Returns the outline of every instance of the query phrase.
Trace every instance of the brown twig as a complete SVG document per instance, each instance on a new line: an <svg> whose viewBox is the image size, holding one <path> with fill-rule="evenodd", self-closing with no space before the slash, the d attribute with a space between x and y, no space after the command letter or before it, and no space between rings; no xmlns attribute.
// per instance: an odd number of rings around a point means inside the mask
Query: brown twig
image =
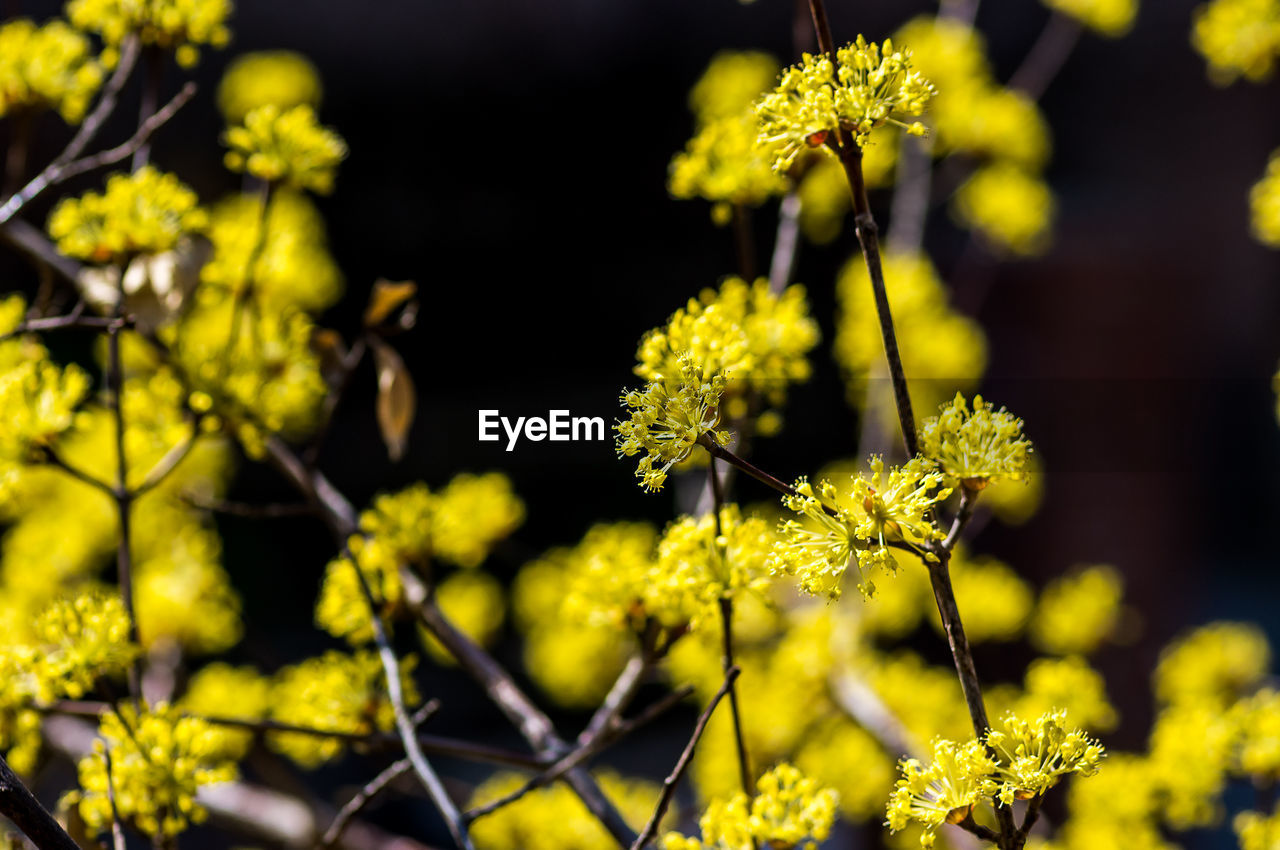
<svg viewBox="0 0 1280 850"><path fill-rule="evenodd" d="M1010 80L1008 88L1025 92L1033 100L1039 99L1059 72L1072 52L1082 32L1081 24L1074 18L1055 11L1051 15L1045 27Z"/></svg>
<svg viewBox="0 0 1280 850"><path fill-rule="evenodd" d="M198 441L200 430L200 418L191 413L188 417L192 433L183 441L174 445L166 452L149 472L143 482L132 490L132 498L137 499L162 483L190 453Z"/></svg>
<svg viewBox="0 0 1280 850"><path fill-rule="evenodd" d="M731 689L740 672L739 668L733 666L727 672L724 680L698 718L690 738L670 774L664 779L662 791L654 811L645 827L630 846L630 850L639 850L655 838L661 821L670 805L678 783L687 769L696 748L716 707Z"/></svg>
<svg viewBox="0 0 1280 850"><path fill-rule="evenodd" d="M720 564L720 568L727 586L731 574L727 559L727 553L721 543L723 539L722 514L724 499L714 457L708 463L708 477L713 496L713 506L712 511L715 535L712 542L713 552ZM729 697L742 791L749 797L753 794L753 779L744 734L736 686L730 683ZM721 623L722 651L722 670L725 675L736 666L734 662L732 623L733 613L733 599L725 593L718 601Z"/></svg>
<svg viewBox="0 0 1280 850"><path fill-rule="evenodd" d="M166 105L142 122L132 136L121 144L93 155L78 159L65 165L49 183L52 185L63 182L81 174L117 163L142 150L158 129L172 119L176 113L192 99L198 90L195 82L188 82Z"/></svg>
<svg viewBox="0 0 1280 850"><path fill-rule="evenodd" d="M319 847L326 850L336 844L349 824L359 813L368 804L397 778L413 769L413 765L407 757L392 763L366 784L341 808L320 840Z"/></svg>
<svg viewBox="0 0 1280 850"><path fill-rule="evenodd" d="M116 475L114 497L119 526L119 537L116 548L117 578L124 607L129 623L129 642L135 646L141 646L133 595L133 558L131 546L131 510L134 497L128 487L128 464L126 452L126 427L123 410L124 378L121 349L121 329L119 324L113 324L108 330L108 362L106 382L114 428L114 445L116 453ZM142 677L140 655L131 660L128 670L128 685L130 694L135 702L140 698ZM113 318L120 320L124 317L125 294L122 277L118 280Z"/></svg>
<svg viewBox="0 0 1280 850"><path fill-rule="evenodd" d="M37 800L12 770L4 759L0 756L0 813L14 823L39 850L81 850L58 822Z"/></svg>
<svg viewBox="0 0 1280 850"><path fill-rule="evenodd" d="M126 845L114 791L114 785L110 747L104 747L103 754L107 784L107 795L110 808L112 821L111 826L113 846L113 850L125 850Z"/></svg>
<svg viewBox="0 0 1280 850"><path fill-rule="evenodd" d="M976 822L970 812L965 818L955 824L957 826L974 835L980 839L994 843L999 844L1001 838L1000 834L989 828Z"/></svg>
<svg viewBox="0 0 1280 850"><path fill-rule="evenodd" d="M967 487L962 486L960 503L951 527L946 537L942 542L942 547L948 551L953 550L961 535L971 519L977 502L977 495Z"/></svg>
<svg viewBox="0 0 1280 850"><path fill-rule="evenodd" d="M122 44L119 63L104 88L95 107L86 117L63 151L31 181L0 205L0 225L5 225L28 203L47 188L57 182L57 177L66 166L78 158L87 146L94 138L114 110L120 92L126 83L136 63L139 50L139 41L137 35L129 35Z"/></svg>
<svg viewBox="0 0 1280 850"><path fill-rule="evenodd" d="M69 475L79 481L113 498L116 490L109 484L72 465L61 458L52 447L46 445L43 449L43 458L45 462Z"/></svg>
<svg viewBox="0 0 1280 850"><path fill-rule="evenodd" d="M800 241L799 236L799 218L802 205L797 190L793 188L784 196L779 205L778 220L773 253L771 259L769 275L769 288L772 293L780 294L789 284L794 271Z"/></svg>
<svg viewBox="0 0 1280 850"><path fill-rule="evenodd" d="M138 120L140 126L150 121L155 114L163 78L166 51L158 45L149 45L144 49L145 72ZM136 172L150 161L150 143L139 146L133 153L132 170Z"/></svg>
<svg viewBox="0 0 1280 850"><path fill-rule="evenodd" d="M368 344L364 334L357 337L350 350L340 363L338 379L324 399L319 424L309 444L302 454L303 463L309 467L314 467L318 461L320 453L331 429L336 411L345 395L352 377L368 350Z"/></svg>
<svg viewBox="0 0 1280 850"><path fill-rule="evenodd" d="M279 503L255 504L225 500L214 502L204 502L188 496L184 501L196 508L243 518L264 519L318 515L314 505L304 503L296 504Z"/></svg>
<svg viewBox="0 0 1280 850"><path fill-rule="evenodd" d="M1021 850L1032 829L1040 817L1041 809L1044 799L1044 793L1031 798L1020 826L1015 836L1015 842L1011 850Z"/></svg>

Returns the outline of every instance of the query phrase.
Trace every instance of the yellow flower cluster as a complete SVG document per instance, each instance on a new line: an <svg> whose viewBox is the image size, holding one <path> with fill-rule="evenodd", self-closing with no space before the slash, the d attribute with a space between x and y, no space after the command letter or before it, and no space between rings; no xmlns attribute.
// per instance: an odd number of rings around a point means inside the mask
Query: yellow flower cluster
<svg viewBox="0 0 1280 850"><path fill-rule="evenodd" d="M1273 248L1280 248L1280 149L1272 154L1262 179L1251 188L1250 195L1251 228L1255 237L1263 244Z"/></svg>
<svg viewBox="0 0 1280 850"><path fill-rule="evenodd" d="M756 794L750 800L742 791L727 800L713 800L700 820L701 839L686 837L677 833L668 833L663 840L663 850L748 850L762 846L816 850L818 843L827 838L837 812L839 794L804 775L794 766L784 763L763 774L757 782Z"/></svg>
<svg viewBox="0 0 1280 850"><path fill-rule="evenodd" d="M505 620L506 612L503 585L493 576L478 570L455 573L437 585L435 593L437 604L451 624L478 645L487 646L493 644ZM456 663L451 653L432 635L422 629L423 645L434 660L449 667Z"/></svg>
<svg viewBox="0 0 1280 850"><path fill-rule="evenodd" d="M772 86L778 71L777 61L766 53L725 51L717 54L690 93L689 103L696 120L696 132L682 152L675 155L669 167L669 190L673 197L684 199L700 197L711 202L713 220L722 225L730 221L733 206L758 205L770 197L781 194L787 187L786 179L772 170L772 150L756 144L758 130L753 101Z"/></svg>
<svg viewBox="0 0 1280 850"><path fill-rule="evenodd" d="M264 220L259 200L245 195L232 195L211 208L207 235L213 247L213 254L200 271L200 282L221 291L224 298L248 290L266 312L292 308L315 314L333 305L342 294L343 279L337 264L329 253L323 219L307 195L284 188L272 193ZM256 261L249 267L256 250Z"/></svg>
<svg viewBox="0 0 1280 850"><path fill-rule="evenodd" d="M1065 712L1056 711L1029 722L1008 714L983 740L974 739L961 743L938 738L933 745L933 761L927 766L914 759L904 759L901 764L902 775L887 805L887 825L896 833L913 821L922 825L921 846L933 847L938 829L945 823L955 824L969 817L978 803L994 797L1007 807L1016 799L1028 799L1042 795L1068 773L1094 776L1104 755L1102 747L1079 731L1065 728Z"/></svg>
<svg viewBox="0 0 1280 850"><path fill-rule="evenodd" d="M393 708L387 695L384 670L376 652L364 651L350 655L330 650L323 655L283 669L277 674L270 696L270 719L289 724L325 731L362 735L391 729L395 721ZM268 745L307 768L314 768L341 755L347 743L343 738L314 735L297 732L276 732L268 736ZM414 658L401 658L402 687L407 705L417 704L419 698L409 674Z"/></svg>
<svg viewBox="0 0 1280 850"><path fill-rule="evenodd" d="M1280 3L1275 0L1212 0L1196 8L1193 15L1192 44L1206 59L1210 79L1224 86L1241 76L1256 83L1270 77L1280 54Z"/></svg>
<svg viewBox="0 0 1280 850"><path fill-rule="evenodd" d="M961 485L972 491L982 490L990 483L1005 479L1022 480L1026 474L1032 445L1023 435L1023 422L1003 408L996 410L979 395L974 397L972 411L962 394L957 393L951 404L942 407L940 415L926 420L920 430L921 454L935 461L950 487Z"/></svg>
<svg viewBox="0 0 1280 850"><path fill-rule="evenodd" d="M102 739L95 742L95 752L79 762L80 791L69 794L63 801L74 803L88 828L95 833L108 829L113 821L112 795L119 817L154 839L169 840L205 818L208 812L195 800L199 787L236 779L237 766L220 752L217 732L204 720L182 716L176 708L160 702L153 707L136 708L128 704L103 716L99 730Z"/></svg>
<svg viewBox="0 0 1280 850"><path fill-rule="evenodd" d="M1271 688L1265 688L1235 703L1230 712L1230 719L1236 727L1236 759L1238 771L1264 781L1274 781L1280 777L1280 693Z"/></svg>
<svg viewBox="0 0 1280 850"><path fill-rule="evenodd" d="M909 378L909 389L915 410L935 410L959 388L968 389L976 385L986 368L987 344L981 326L949 306L947 292L931 262L922 254L887 254L884 259L884 275L904 369ZM854 258L843 268L837 281L838 314L834 353L846 376L850 400L856 407L896 427L896 415L889 390L883 345L870 281L862 258Z"/></svg>
<svg viewBox="0 0 1280 850"><path fill-rule="evenodd" d="M207 225L207 214L199 207L196 194L173 175L146 166L130 175L116 174L108 178L104 194L89 192L78 198L66 198L53 209L47 230L63 254L95 263L120 262L135 254L164 252L173 248L184 234L202 230Z"/></svg>
<svg viewBox="0 0 1280 850"><path fill-rule="evenodd" d="M910 51L897 51L888 39L881 45L866 42L860 34L855 42L837 50L835 68L827 55L803 54L802 62L785 70L777 87L755 103L760 122L759 143L777 146L773 164L776 171L787 171L801 150L820 147L844 133L852 134L860 147L866 144L873 129L887 123L903 127L920 136L926 129L918 122L907 125L893 115L919 116L935 92L932 83L913 67Z"/></svg>
<svg viewBox="0 0 1280 850"><path fill-rule="evenodd" d="M1118 37L1127 33L1132 27L1138 8L1137 0L1044 0L1045 5L1061 13L1076 19L1100 34L1110 37Z"/></svg>
<svg viewBox="0 0 1280 850"><path fill-rule="evenodd" d="M765 278L751 283L730 275L717 290L707 288L670 317L666 325L647 332L637 350L636 374L650 382L682 372L681 355L687 352L702 369L703 380L715 373L724 374L726 385L721 405L725 419L735 423L745 418L751 406L747 393L752 393L774 405L783 404L789 386L808 380L811 370L807 355L821 337L816 323L809 315L805 289L796 284L774 294ZM769 422L763 414L757 425Z"/></svg>
<svg viewBox="0 0 1280 850"><path fill-rule="evenodd" d="M1064 655L1092 653L1114 632L1122 612L1123 580L1118 571L1107 565L1096 565L1078 569L1051 582L1043 591L1031 624L1030 637L1033 644L1044 651Z"/></svg>
<svg viewBox="0 0 1280 850"><path fill-rule="evenodd" d="M271 682L251 667L235 667L218 661L202 668L192 676L182 697L176 704L182 712L204 717L257 721L267 716L270 706ZM215 749L227 758L238 761L246 755L253 742L254 731L226 725L211 724L211 730L219 739Z"/></svg>
<svg viewBox="0 0 1280 850"><path fill-rule="evenodd" d="M646 491L661 490L671 467L687 458L700 438L706 438L723 447L730 441L729 433L718 428L721 420L720 400L725 390L725 378L721 373L708 374L687 351L677 354L679 369L675 374L666 374L649 381L643 389L626 392L621 397L622 402L630 411L630 419L615 422L617 452L619 457L643 454L638 464L636 475Z"/></svg>
<svg viewBox="0 0 1280 850"><path fill-rule="evenodd" d="M465 473L456 476L439 492L433 493L421 482L397 493L380 495L360 518L361 529L389 547L395 558L424 564L435 558L466 568L473 568L482 563L496 544L516 529L525 519L524 503L515 495L510 480L503 473L491 472L481 475Z"/></svg>
<svg viewBox="0 0 1280 850"><path fill-rule="evenodd" d="M897 564L889 548L896 543L912 550L943 535L925 515L952 492L943 486L943 476L926 460L918 457L886 472L882 458L874 455L869 461L871 476L853 476L844 489L822 479L816 489L805 479L797 480L795 496L783 496L783 504L803 517L805 521L787 520L778 527L781 540L772 557L773 568L798 577L805 592L840 598L841 581L851 559L855 557L859 573L859 590L867 597L874 595L873 571L878 567L893 571Z"/></svg>
<svg viewBox="0 0 1280 850"><path fill-rule="evenodd" d="M285 50L273 50L248 53L239 56L229 64L218 86L216 98L218 107L229 124L239 124L251 112L260 106L273 105L282 110L305 104L318 109L322 98L322 86L317 69L306 57L297 52Z"/></svg>
<svg viewBox="0 0 1280 850"><path fill-rule="evenodd" d="M995 244L1017 255L1027 256L1040 253L1046 248L1055 210L1055 203L1051 191L1043 181L1012 164L1000 163L980 168L957 192L952 210L956 218L962 225L980 232Z"/></svg>
<svg viewBox="0 0 1280 850"><path fill-rule="evenodd" d="M357 564L373 597L377 616L385 622L396 618L403 600L403 589L399 575L400 562L393 550L379 538L354 535L347 540L352 559L344 556L330 561L326 568L314 614L316 625L335 637L343 638L354 646L373 642L374 634L369 610L355 570Z"/></svg>
<svg viewBox="0 0 1280 850"><path fill-rule="evenodd" d="M1270 648L1262 631L1252 624L1219 622L1204 626L1173 642L1162 652L1154 673L1154 689L1158 700L1167 703L1184 703L1204 702L1225 708L1244 691L1258 684L1267 673L1270 657Z"/></svg>
<svg viewBox="0 0 1280 850"><path fill-rule="evenodd" d="M0 26L0 116L36 109L55 109L69 123L77 123L83 118L90 100L102 81L102 68L91 58L89 41L84 35L61 21L53 20L39 27L28 19L15 19Z"/></svg>
<svg viewBox="0 0 1280 850"><path fill-rule="evenodd" d="M1271 850L1280 844L1280 805L1277 805L1269 816L1258 812L1248 811L1240 813L1233 821L1233 828L1238 838L1241 850Z"/></svg>
<svg viewBox="0 0 1280 850"><path fill-rule="evenodd" d="M285 109L269 104L258 107L244 116L243 125L231 127L225 134L225 141L230 149L225 156L225 163L231 171L244 172L266 181L327 194L332 190L338 165L347 155L347 145L337 133L320 125L313 108L305 103Z"/></svg>
<svg viewBox="0 0 1280 850"><path fill-rule="evenodd" d="M1078 655L1062 658L1038 658L1029 665L1024 676L1024 691L1014 703L1013 713L1022 716L1039 716L1058 709L1065 711L1080 728L1089 731L1109 731L1114 728L1117 718L1115 709L1109 701L1103 676Z"/></svg>
<svg viewBox="0 0 1280 850"><path fill-rule="evenodd" d="M100 677L122 675L139 650L129 639L130 623L119 595L90 591L56 601L41 613L33 625L38 660L35 671L40 699L48 701L63 696L78 698L90 690Z"/></svg>
<svg viewBox="0 0 1280 850"><path fill-rule="evenodd" d="M562 782L530 792L518 800L474 822L468 831L478 850L604 850L618 845L572 790ZM651 782L628 779L608 771L601 771L596 778L603 792L628 822L634 825L644 824L657 803L659 788ZM469 802L470 807L479 806L519 789L527 781L526 777L512 773L499 773L477 787Z"/></svg>
<svg viewBox="0 0 1280 850"><path fill-rule="evenodd" d="M83 30L99 33L113 53L130 33L137 33L142 43L175 50L177 62L184 67L192 67L199 59L198 45L208 45L219 48L227 44L231 36L225 22L232 10L231 0L70 0L66 12L72 24ZM114 55L107 55L108 64L114 64Z"/></svg>
<svg viewBox="0 0 1280 850"><path fill-rule="evenodd" d="M75 423L77 408L88 392L90 383L87 373L73 364L62 367L49 360L47 351L38 343L24 339L10 339L0 343L0 462L9 472L4 476L16 475L16 465L38 459L38 450L49 446ZM4 304L6 312L11 315L13 306L21 309L21 300L13 296Z"/></svg>

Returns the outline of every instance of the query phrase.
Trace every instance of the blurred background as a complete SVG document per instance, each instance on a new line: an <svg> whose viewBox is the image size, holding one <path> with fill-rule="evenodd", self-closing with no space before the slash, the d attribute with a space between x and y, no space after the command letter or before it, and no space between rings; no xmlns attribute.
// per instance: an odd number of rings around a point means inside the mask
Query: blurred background
<svg viewBox="0 0 1280 850"><path fill-rule="evenodd" d="M203 93L158 137L153 158L211 199L239 185L221 165L221 120L210 95L228 61L240 52L280 47L302 52L318 66L326 89L320 119L343 133L352 150L331 196L319 199L348 293L322 322L353 332L375 278L416 280L423 300L417 329L395 341L418 383L419 413L404 461L389 463L373 418L374 373L366 363L342 407L321 465L355 502L419 479L440 487L459 471L503 470L527 504L527 522L488 565L503 578L549 546L571 544L597 519L647 518L660 526L673 516L675 487L647 496L606 443L478 443L477 409L495 407L511 418L560 409L613 422L640 335L736 267L731 229L714 227L705 202L672 200L666 190L667 163L693 131L686 93L717 50L766 49L785 62L792 58L792 0L609 0L479 0L467 3L329 0L294 3L241 1L232 20L233 45L205 52L194 73ZM1151 719L1148 673L1162 644L1187 626L1222 618L1255 620L1280 640L1280 577L1273 535L1280 515L1280 440L1272 380L1280 354L1280 256L1249 237L1247 194L1280 141L1280 82L1215 87L1189 43L1191 0L1146 0L1131 34L1115 41L1085 34L1041 102L1055 141L1047 178L1059 201L1052 246L1037 258L1005 262L970 244L942 209L931 218L926 243L958 306L982 323L991 347L983 395L1022 416L1046 468L1044 505L1021 527L988 526L974 548L1006 559L1037 586L1079 563L1112 563L1125 575L1129 603L1141 612L1141 637L1097 659L1123 718L1109 745L1140 747ZM311 623L314 592L332 549L318 524L305 518L265 522L226 518L226 564L245 601L246 639L235 655L274 667L331 644ZM815 378L792 393L782 434L756 443L756 462L785 479L857 453L859 426L831 356L835 272L857 247L851 226L829 246L802 245L794 279L805 284L825 341L813 354ZM434 731L516 743L502 720L460 673L426 672L422 692L445 701ZM977 19L1001 81L1017 67L1049 17L1038 3L984 0ZM836 41L883 37L933 3L829 0ZM657 777L670 766L687 732L691 709L604 760ZM245 466L231 497L284 502L292 496L269 469ZM994 678L1027 662L992 644L979 648L978 668ZM379 811L389 826L431 834L412 803L390 803ZM768 256L775 222L772 204L754 218L761 255ZM127 102L105 139L125 138L138 105ZM60 3L23 2L20 10L40 20L59 11ZM50 120L39 150L52 151L66 130ZM335 787L361 775L351 766L325 769ZM749 481L738 485L742 501L772 499ZM878 220L890 226L886 193L871 197ZM14 282L30 273L6 255L4 268ZM498 655L519 668L517 645L509 640ZM559 715L564 731L577 729L581 716ZM171 68L166 94L182 82ZM42 224L46 205L27 218Z"/></svg>

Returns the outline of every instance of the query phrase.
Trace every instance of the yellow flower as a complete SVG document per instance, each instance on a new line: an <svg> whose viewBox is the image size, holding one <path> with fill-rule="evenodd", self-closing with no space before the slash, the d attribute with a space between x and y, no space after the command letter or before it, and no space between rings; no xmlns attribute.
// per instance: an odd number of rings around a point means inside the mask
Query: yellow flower
<svg viewBox="0 0 1280 850"><path fill-rule="evenodd" d="M1269 816L1255 811L1242 812L1235 817L1232 824L1234 830L1238 837L1241 850L1271 850L1280 844L1280 805L1277 805Z"/></svg>
<svg viewBox="0 0 1280 850"><path fill-rule="evenodd" d="M971 642L1006 641L1016 638L1030 617L1034 600L1032 592L1026 582L1008 565L992 557L973 557L957 550L950 565L953 586L958 606L965 614L964 624L967 637ZM929 606L929 617L934 627L941 632L942 626L935 606Z"/></svg>
<svg viewBox="0 0 1280 850"><path fill-rule="evenodd" d="M176 705L182 712L209 717L257 721L266 716L269 710L271 691L270 681L251 667L234 667L222 662L215 662L202 668L192 676L182 697ZM227 758L238 760L244 757L253 743L254 731L225 725L211 724L212 730L220 739L218 748Z"/></svg>
<svg viewBox="0 0 1280 850"><path fill-rule="evenodd" d="M668 187L670 194L677 199L701 198L712 203L712 218L718 225L729 224L734 206L757 206L770 198L783 194L788 186L786 178L772 170L772 150L756 144L757 124L754 111L749 108L738 114L718 119L703 126L670 161Z"/></svg>
<svg viewBox="0 0 1280 850"><path fill-rule="evenodd" d="M1270 649L1266 636L1254 624L1217 622L1199 628L1169 644L1162 652L1155 670L1154 683L1157 698L1164 703L1191 703L1203 701L1226 707L1267 675L1270 659Z"/></svg>
<svg viewBox="0 0 1280 850"><path fill-rule="evenodd" d="M55 108L68 123L77 123L83 118L90 100L102 81L102 68L91 58L89 41L84 35L61 21L53 20L40 27L25 19L17 19L0 26L0 117L26 109Z"/></svg>
<svg viewBox="0 0 1280 850"><path fill-rule="evenodd" d="M49 219L48 230L63 254L96 263L118 262L140 253L156 254L173 249L184 234L202 230L206 225L208 216L198 206L197 196L174 175L160 172L149 165L129 175L117 174L108 177L104 194L89 192L78 198L65 199L56 206Z"/></svg>
<svg viewBox="0 0 1280 850"><path fill-rule="evenodd" d="M924 127L918 122L907 125L893 115L919 116L935 92L933 85L913 67L910 51L897 51L888 39L881 45L866 42L860 34L855 42L837 50L837 68L833 68L829 56L804 54L801 63L785 70L776 89L755 103L760 122L759 143L779 146L773 164L776 171L787 171L801 150L821 147L840 133L852 134L860 147L866 144L873 129L888 123L907 128L912 134L923 135Z"/></svg>
<svg viewBox="0 0 1280 850"><path fill-rule="evenodd" d="M80 792L72 792L63 801L78 804L79 813L92 833L108 830L113 820L108 782L120 817L151 838L170 839L207 817L207 812L195 799L200 786L234 780L237 775L236 765L221 752L219 736L207 721L181 715L175 707L160 703L140 710L128 704L103 716L99 730L102 739L95 742L95 752L79 761ZM110 754L110 772L105 761Z"/></svg>
<svg viewBox="0 0 1280 850"><path fill-rule="evenodd" d="M770 54L756 51L726 51L716 54L689 94L689 105L699 127L727 118L738 116L764 92L772 87L778 75L779 67L777 60Z"/></svg>
<svg viewBox="0 0 1280 850"><path fill-rule="evenodd" d="M1089 731L1108 731L1114 727L1117 719L1115 709L1108 700L1104 678L1078 655L1064 658L1038 658L1029 665L1024 676L1025 693L1018 699L1014 713L1023 716L1038 716L1060 707L1082 728Z"/></svg>
<svg viewBox="0 0 1280 850"><path fill-rule="evenodd" d="M802 589L809 593L824 593L834 599L841 595L840 581L852 558L856 558L859 575L859 590L869 598L875 589L871 574L877 566L893 571L897 565L889 547L897 543L913 549L942 536L926 515L934 505L946 498L952 490L943 487L943 477L927 460L918 457L885 473L884 462L878 455L869 459L871 477L853 476L846 491L824 480L819 482L816 490L806 479L797 480L795 496L783 496L783 504L803 517L806 521L786 520L779 527L780 542L773 555L773 569L799 577Z"/></svg>
<svg viewBox="0 0 1280 850"><path fill-rule="evenodd" d="M65 696L81 698L100 677L122 675L139 651L129 638L130 623L119 596L101 591L90 591L56 601L37 617L34 628L38 651L35 675L39 684L42 699L50 700Z"/></svg>
<svg viewBox="0 0 1280 850"><path fill-rule="evenodd" d="M1271 782L1280 777L1280 693L1271 688L1265 688L1242 700L1231 708L1232 719L1238 728L1237 753L1239 770L1258 781Z"/></svg>
<svg viewBox="0 0 1280 850"><path fill-rule="evenodd" d="M1104 753L1103 748L1079 730L1069 730L1065 727L1066 711L1054 711L1043 715L1032 721L1025 721L1012 714L1006 715L985 737L996 756L995 778L999 786L997 794L1003 805L1011 805L1014 799L1027 799L1042 795L1066 774L1073 773L1090 776L1096 773Z"/></svg>
<svg viewBox="0 0 1280 850"><path fill-rule="evenodd" d="M957 393L951 404L942 407L940 415L926 420L920 432L921 453L936 462L950 486L961 485L975 491L985 488L988 483L1006 479L1018 481L1025 477L1033 445L1023 435L1023 422L1003 408L996 410L979 395L974 397L972 412L962 393Z"/></svg>
<svg viewBox="0 0 1280 850"><path fill-rule="evenodd" d="M622 403L630 409L630 419L615 423L617 452L619 457L642 454L636 474L645 490L652 491L661 489L670 468L689 456L698 440L704 437L723 447L731 440L729 433L720 429L720 400L725 388L725 379L719 372L708 376L688 352L677 354L679 372L673 375L663 375L651 380L643 389L630 391L621 396Z"/></svg>
<svg viewBox="0 0 1280 850"><path fill-rule="evenodd" d="M1122 36L1130 30L1137 12L1138 0L1043 0L1047 6L1076 19L1100 34L1110 37Z"/></svg>
<svg viewBox="0 0 1280 850"><path fill-rule="evenodd" d="M232 10L231 0L71 0L66 11L72 24L83 30L99 33L106 44L112 48L108 63L114 65L116 50L128 34L137 32L142 43L175 50L178 64L191 68L198 60L199 53L196 45L225 46L231 37L225 22Z"/></svg>
<svg viewBox="0 0 1280 850"><path fill-rule="evenodd" d="M498 635L506 615L503 587L495 578L479 570L454 573L436 587L436 599L441 610L451 623L479 646L490 646ZM449 651L430 634L422 630L424 646L435 661L448 666L456 663Z"/></svg>
<svg viewBox="0 0 1280 850"><path fill-rule="evenodd" d="M225 135L225 141L230 149L224 159L228 168L237 172L245 172L271 183L278 183L326 194L332 190L337 166L347 155L347 146L338 134L319 125L314 109L307 103L285 109L269 104L257 108L245 115L243 125L230 128Z"/></svg>
<svg viewBox="0 0 1280 850"><path fill-rule="evenodd" d="M923 847L932 847L937 830L945 823L957 823L967 817L979 801L990 796L995 790L993 776L997 767L982 742L975 740L962 744L940 738L934 742L931 763L926 766L916 759L904 759L900 765L902 776L898 781L887 806L887 824L892 832L901 831L913 820L924 827L920 842Z"/></svg>
<svg viewBox="0 0 1280 850"><path fill-rule="evenodd" d="M1051 191L1042 180L1009 163L997 163L980 168L957 192L952 209L957 221L963 226L978 231L996 246L1019 256L1040 254L1047 246L1055 205Z"/></svg>
<svg viewBox="0 0 1280 850"><path fill-rule="evenodd" d="M1280 3L1275 0L1213 0L1196 8L1193 14L1192 45L1206 58L1210 78L1217 84L1226 85L1240 76L1255 82L1269 78L1280 55Z"/></svg>
<svg viewBox="0 0 1280 850"><path fill-rule="evenodd" d="M1074 569L1072 573L1053 580L1043 591L1030 627L1031 642L1042 650L1060 655L1087 654L1096 650L1115 630L1122 612L1123 580L1118 571L1105 564Z"/></svg>
<svg viewBox="0 0 1280 850"><path fill-rule="evenodd" d="M837 812L838 795L835 791L804 775L792 765L783 762L759 778L755 795L749 799L742 791L727 800L717 799L712 801L700 820L700 840L686 837L677 833L668 833L663 840L663 850L750 850L755 847L805 848L811 850L828 837Z"/></svg>
<svg viewBox="0 0 1280 850"><path fill-rule="evenodd" d="M1250 197L1251 228L1255 238L1268 247L1280 248L1280 149L1271 155L1263 178L1251 188Z"/></svg>
<svg viewBox="0 0 1280 850"><path fill-rule="evenodd" d="M217 104L226 121L232 124L241 123L248 114L260 106L273 105L282 110L305 104L318 109L322 96L322 86L317 69L304 55L283 49L242 54L230 62L217 88Z"/></svg>

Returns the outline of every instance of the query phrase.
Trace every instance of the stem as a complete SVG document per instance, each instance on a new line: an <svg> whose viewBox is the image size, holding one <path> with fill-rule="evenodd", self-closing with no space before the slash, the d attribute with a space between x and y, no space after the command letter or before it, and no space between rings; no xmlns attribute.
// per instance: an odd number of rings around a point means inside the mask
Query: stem
<svg viewBox="0 0 1280 850"><path fill-rule="evenodd" d="M1074 18L1054 12L1021 65L1011 78L1007 87L1025 92L1031 99L1036 100L1041 97L1063 66L1073 50L1081 34L1081 24Z"/></svg>
<svg viewBox="0 0 1280 850"><path fill-rule="evenodd" d="M143 87L138 121L139 127L145 126L157 112L159 93L163 79L165 54L158 46L152 45L144 49L146 75ZM136 172L149 162L151 145L149 140L138 146L133 155L132 170Z"/></svg>
<svg viewBox="0 0 1280 850"><path fill-rule="evenodd" d="M779 209L779 217L769 275L769 288L772 293L779 294L786 288L793 274L799 245L799 216L801 209L801 202L797 191L793 188L782 199Z"/></svg>
<svg viewBox="0 0 1280 850"><path fill-rule="evenodd" d="M714 458L709 458L708 472L713 498L713 510L715 537L713 546L724 576L726 590L719 600L722 628L722 670L727 679L730 670L735 668L734 660L732 630L733 600L728 594L731 581L726 552L723 545L722 513L724 498ZM741 784L744 792L749 798L753 792L750 764L744 736L739 703L735 684L731 682L728 695L730 703Z"/></svg>
<svg viewBox="0 0 1280 850"><path fill-rule="evenodd" d="M690 738L671 773L664 779L662 792L654 812L644 829L630 846L630 850L639 850L655 838L661 821L674 797L675 789L689 764L699 741L717 705L731 689L740 671L737 667L728 670L722 684L698 718Z"/></svg>
<svg viewBox="0 0 1280 850"><path fill-rule="evenodd" d="M854 205L856 230L870 277L898 414L908 458L914 457L918 452L918 438L906 379L897 342L881 264L877 227L869 205L861 163L861 152L856 143L852 142L837 150L849 182Z"/></svg>
<svg viewBox="0 0 1280 850"><path fill-rule="evenodd" d="M408 758L397 760L385 769L359 790L338 813L320 840L319 846L322 850L326 850L336 844L348 825L371 800L400 776L412 769L412 764Z"/></svg>
<svg viewBox="0 0 1280 850"><path fill-rule="evenodd" d="M129 624L129 641L136 646L142 647L135 612L132 576L133 562L130 539L131 533L131 511L133 496L128 486L128 466L126 452L126 429L123 412L123 373L120 336L125 297L122 275L118 284L117 295L113 316L117 321L108 327L108 369L106 380L111 400L110 406L114 421L117 462L114 498L116 503L120 534L117 546L117 578L123 603ZM131 661L128 671L128 685L130 694L136 705L141 693L141 661L138 655Z"/></svg>
<svg viewBox="0 0 1280 850"><path fill-rule="evenodd" d="M754 280L756 273L756 255L751 220L750 208L742 204L734 204L732 210L732 222L734 239L739 275L747 282Z"/></svg>

